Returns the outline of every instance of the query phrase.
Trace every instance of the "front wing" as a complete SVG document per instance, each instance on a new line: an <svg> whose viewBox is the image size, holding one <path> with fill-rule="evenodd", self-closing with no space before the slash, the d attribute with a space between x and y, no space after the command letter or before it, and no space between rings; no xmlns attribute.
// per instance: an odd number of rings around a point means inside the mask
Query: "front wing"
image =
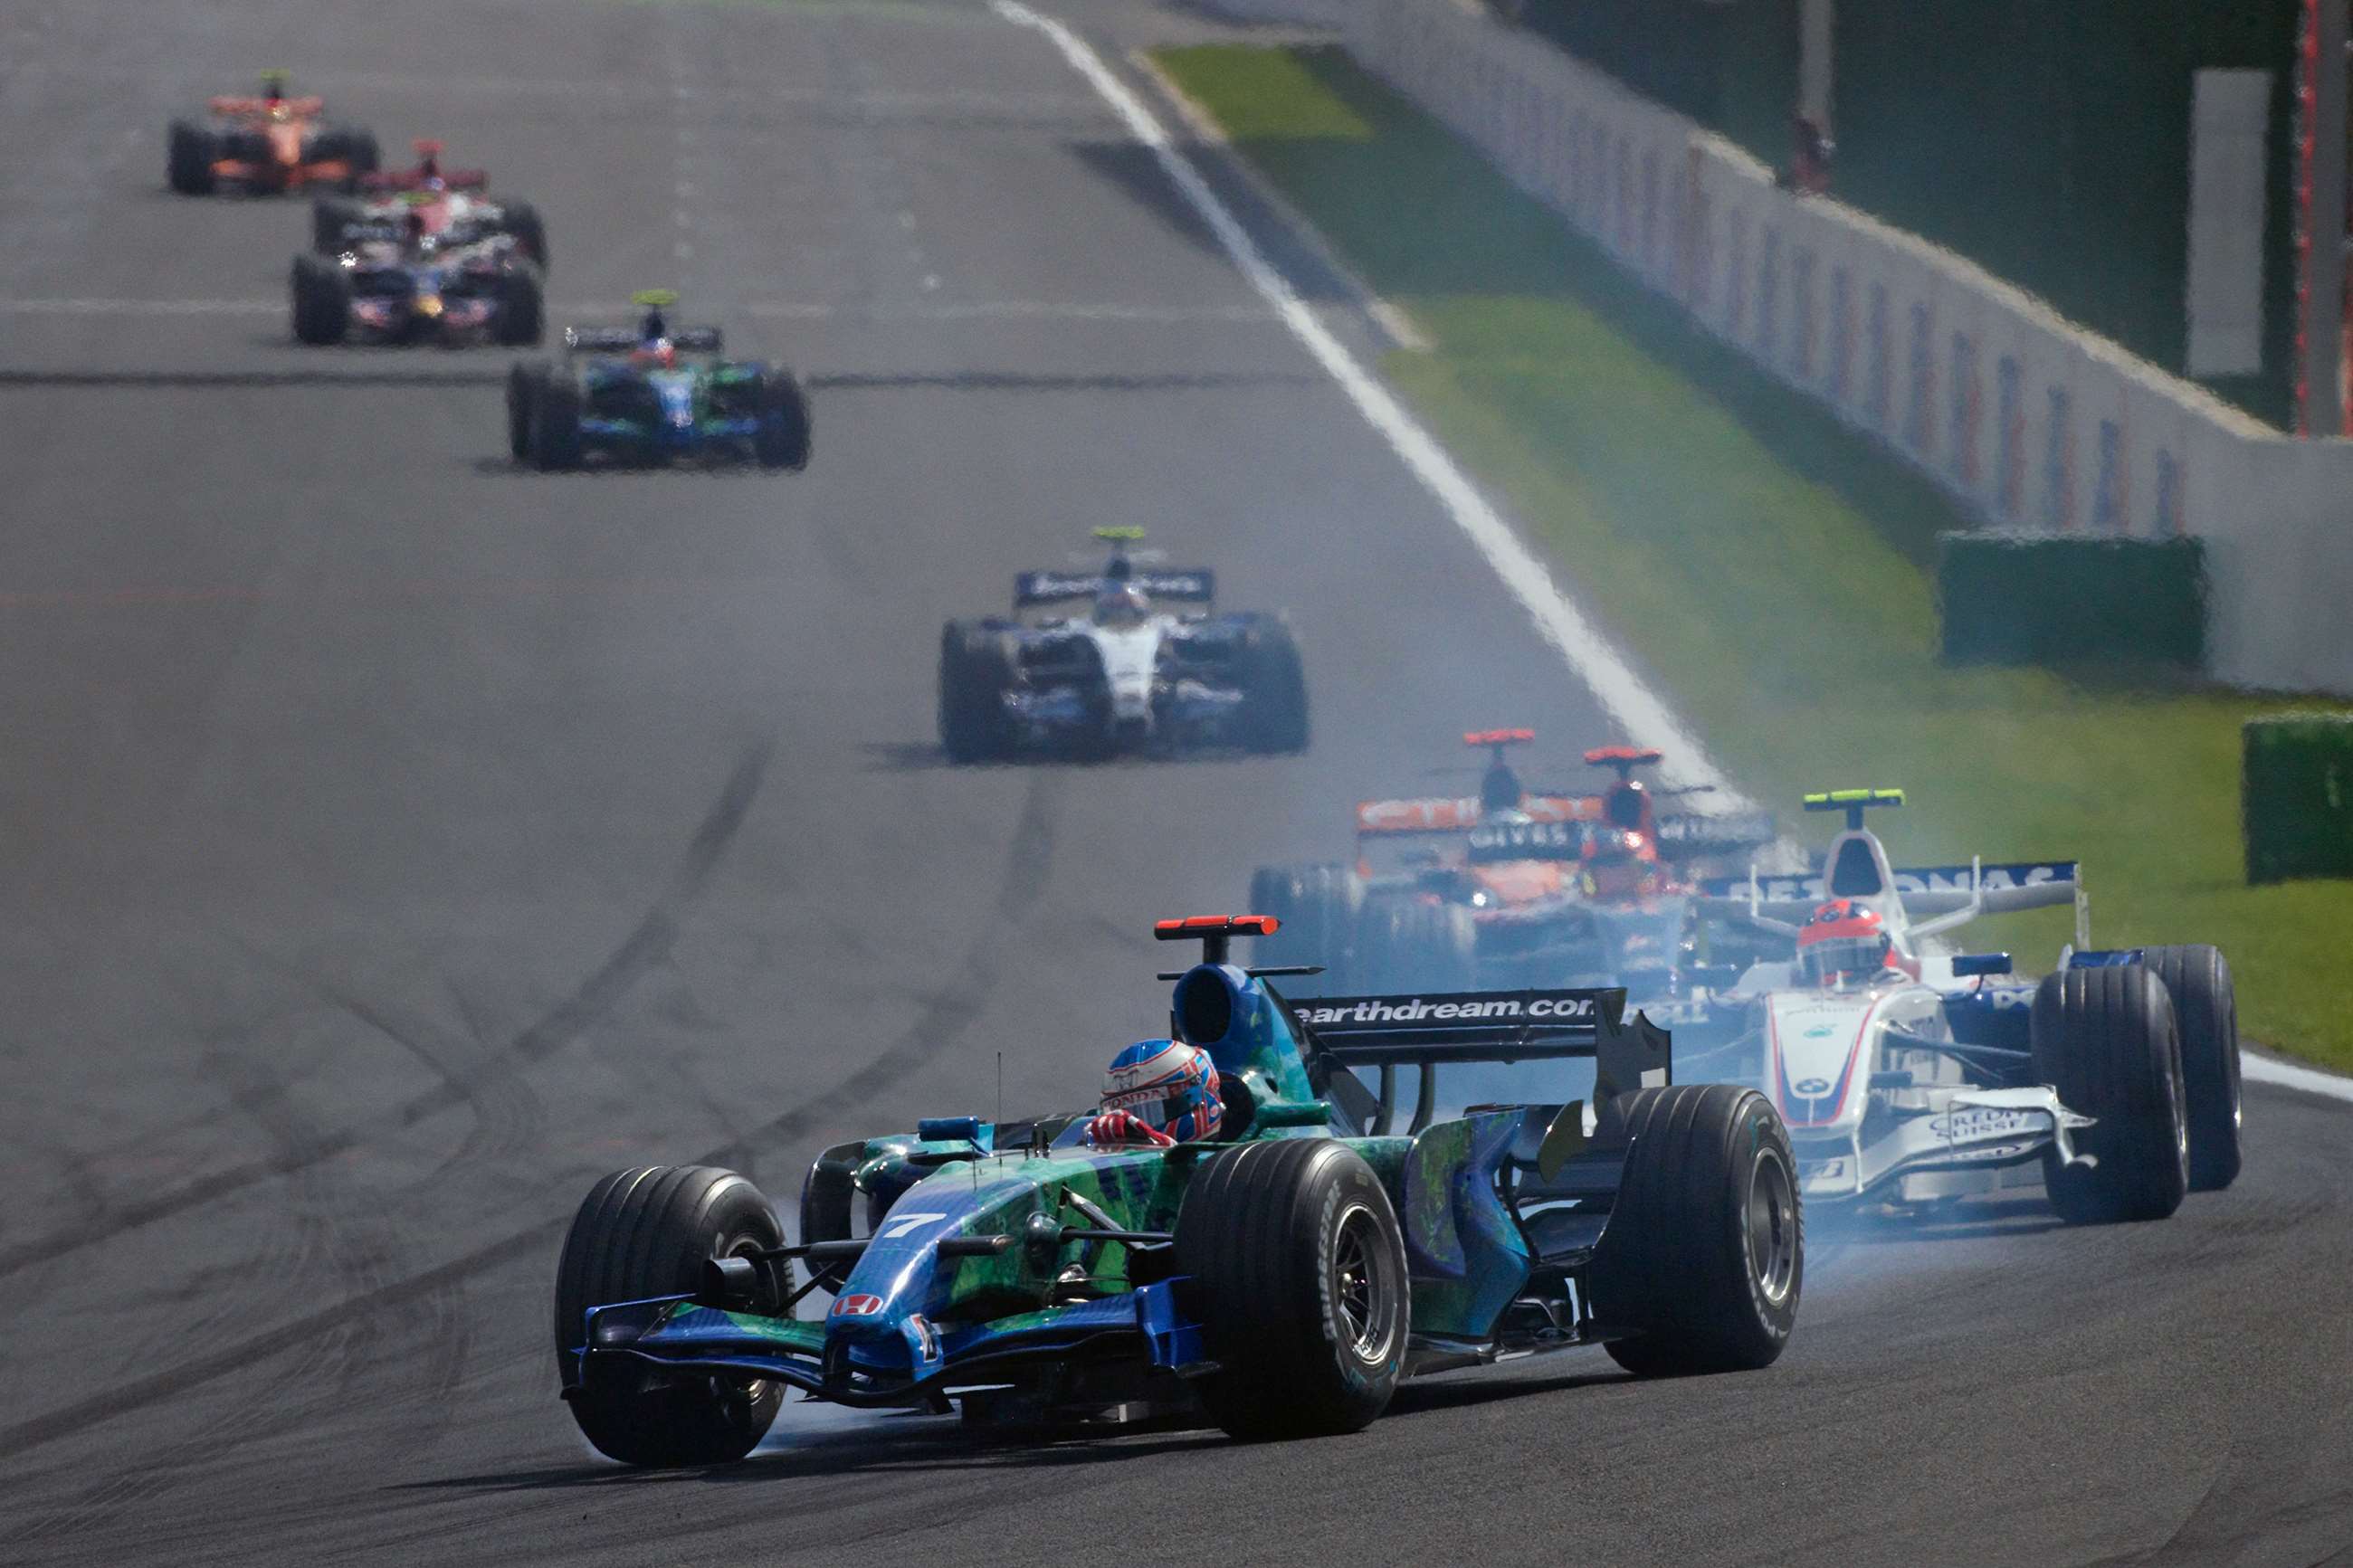
<svg viewBox="0 0 2353 1568"><path fill-rule="evenodd" d="M1882 1196L1890 1184L1907 1175L1996 1170L2042 1158L2051 1150L2063 1164L2090 1163L2094 1158L2075 1151L2071 1134L2095 1121L2066 1108L2050 1087L1968 1089L1957 1093L1936 1113L1902 1118L1867 1143L1859 1131L1830 1137L1794 1139L1803 1199L1835 1203Z"/></svg>

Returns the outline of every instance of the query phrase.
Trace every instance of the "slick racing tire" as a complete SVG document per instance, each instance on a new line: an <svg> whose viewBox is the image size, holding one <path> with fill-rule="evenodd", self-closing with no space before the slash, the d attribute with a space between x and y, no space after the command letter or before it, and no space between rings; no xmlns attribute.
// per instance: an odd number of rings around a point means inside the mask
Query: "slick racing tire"
<svg viewBox="0 0 2353 1568"><path fill-rule="evenodd" d="M788 371L774 366L762 369L754 397L759 423L754 438L754 455L762 468L799 471L807 468L812 450L812 426L806 394Z"/></svg>
<svg viewBox="0 0 2353 1568"><path fill-rule="evenodd" d="M2054 1088L2063 1105L2097 1120L2071 1134L2076 1151L2095 1158L2094 1166L2059 1165L2055 1148L2045 1159L2045 1184L2052 1207L2066 1223L2081 1225L2161 1219L2178 1210L2189 1184L2189 1142L2179 1031L2167 988L2151 968L2134 966L2064 970L2046 976L2037 988L2032 1015L2032 1068L2037 1079Z"/></svg>
<svg viewBox="0 0 2353 1568"><path fill-rule="evenodd" d="M543 219L534 207L528 203L501 201L498 228L513 237L519 248L543 272L549 267L549 255Z"/></svg>
<svg viewBox="0 0 2353 1568"><path fill-rule="evenodd" d="M517 463L528 461L532 455L532 439L535 422L537 393L549 374L544 366L518 362L511 366L506 391L507 424L511 454Z"/></svg>
<svg viewBox="0 0 2353 1568"><path fill-rule="evenodd" d="M1231 1436L1249 1439L1332 1435L1362 1429L1387 1407L1404 1368L1410 1313L1410 1289L1401 1230L1388 1194L1369 1165L1347 1145L1325 1138L1295 1138L1241 1144L1203 1161L1186 1189L1176 1226L1173 1263L1182 1306L1202 1325L1207 1354L1219 1367L1197 1384L1210 1417Z"/></svg>
<svg viewBox="0 0 2353 1568"><path fill-rule="evenodd" d="M316 163L341 159L347 166L347 173L338 184L346 195L358 191L362 176L375 173L380 165L380 153L373 132L349 127L330 127L321 131L306 150L306 156Z"/></svg>
<svg viewBox="0 0 2353 1568"><path fill-rule="evenodd" d="M504 346L526 346L539 344L543 335L543 290L535 270L527 266L517 266L501 275L492 330L494 341Z"/></svg>
<svg viewBox="0 0 2353 1568"><path fill-rule="evenodd" d="M2232 973L2221 952L2209 944L2145 948L2141 962L2162 980L2172 1004L2179 1035L2183 1087L2187 1109L2190 1191L2228 1189L2242 1170L2242 1073Z"/></svg>
<svg viewBox="0 0 2353 1568"><path fill-rule="evenodd" d="M349 330L351 290L348 276L335 260L307 253L295 258L290 278L293 334L300 342L316 347L343 342Z"/></svg>
<svg viewBox="0 0 2353 1568"><path fill-rule="evenodd" d="M1786 1128L1768 1100L1752 1089L1731 1084L1699 1084L1623 1092L1602 1105L1599 1133L1620 1131L1633 1140L1623 1181L1588 1277L1597 1319L1607 1330L1627 1333L1606 1342L1611 1359L1638 1376L1674 1376L1760 1369L1778 1358L1793 1330L1803 1278L1803 1223L1794 1159Z"/></svg>
<svg viewBox="0 0 2353 1568"><path fill-rule="evenodd" d="M312 208L312 248L322 256L338 256L347 247L348 229L365 221L362 205L346 196L321 196L314 201Z"/></svg>
<svg viewBox="0 0 2353 1568"><path fill-rule="evenodd" d="M586 1310L594 1306L696 1292L705 1262L784 1246L782 1228L771 1206L749 1179L730 1171L701 1166L656 1167L619 1172L596 1184L575 1215L559 1261L554 1319L555 1350L567 1403L583 1434L598 1451L625 1464L652 1468L722 1464L743 1458L764 1436L782 1401L784 1384L725 1375L685 1378L632 1363L609 1368L601 1361L590 1363L585 1381L576 1351L583 1342ZM761 1284L748 1310L777 1316L789 1291L789 1264L771 1264L760 1269Z"/></svg>
<svg viewBox="0 0 2353 1568"><path fill-rule="evenodd" d="M1306 751L1310 738L1309 707L1301 657L1291 627L1278 617L1260 616L1244 631L1237 657L1236 678L1243 698L1241 721L1246 749L1261 754L1293 754Z"/></svg>
<svg viewBox="0 0 2353 1568"><path fill-rule="evenodd" d="M1361 908L1354 947L1355 969L1351 983L1382 992L1454 993L1474 989L1476 927L1469 908L1418 896L1384 896L1367 899Z"/></svg>
<svg viewBox="0 0 2353 1568"><path fill-rule="evenodd" d="M1364 881L1349 866L1307 865L1261 868L1252 874L1248 910L1276 917L1280 923L1274 935L1257 939L1253 955L1260 965L1322 964L1325 971L1313 988L1329 994L1345 994L1355 982L1350 954L1365 900Z"/></svg>
<svg viewBox="0 0 2353 1568"><path fill-rule="evenodd" d="M983 624L952 621L944 627L940 652L938 727L943 750L951 762L961 764L1003 760L1012 752L1012 735L1002 698L1013 680L1012 664L1000 633Z"/></svg>
<svg viewBox="0 0 2353 1568"><path fill-rule="evenodd" d="M582 398L577 384L567 376L551 374L538 380L534 388L529 444L532 462L543 472L576 468L584 457L581 432Z"/></svg>
<svg viewBox="0 0 2353 1568"><path fill-rule="evenodd" d="M170 189L179 194L192 195L211 195L216 188L215 164L219 156L218 140L208 128L185 121L174 121L168 128L167 180Z"/></svg>

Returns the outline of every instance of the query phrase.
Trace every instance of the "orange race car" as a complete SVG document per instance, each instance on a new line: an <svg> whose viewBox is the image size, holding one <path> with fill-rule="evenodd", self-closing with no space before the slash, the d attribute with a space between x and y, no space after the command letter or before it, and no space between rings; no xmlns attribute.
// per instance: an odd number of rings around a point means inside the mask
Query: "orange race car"
<svg viewBox="0 0 2353 1568"><path fill-rule="evenodd" d="M322 98L287 96L285 73L272 71L264 75L260 95L216 97L208 101L206 121L175 120L169 128L167 175L171 189L185 195L210 195L226 182L255 194L280 194L324 184L349 191L379 167L376 139L368 131L325 122Z"/></svg>

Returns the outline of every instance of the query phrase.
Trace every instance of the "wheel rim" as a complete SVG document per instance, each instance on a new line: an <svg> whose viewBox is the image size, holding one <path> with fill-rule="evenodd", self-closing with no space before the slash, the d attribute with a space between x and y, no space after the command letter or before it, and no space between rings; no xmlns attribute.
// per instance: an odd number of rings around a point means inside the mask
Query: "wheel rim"
<svg viewBox="0 0 2353 1568"><path fill-rule="evenodd" d="M1767 1300L1778 1305L1786 1300L1794 1283L1798 1260L1798 1211L1790 1169L1776 1148L1761 1148L1751 1175L1745 1238L1755 1286Z"/></svg>
<svg viewBox="0 0 2353 1568"><path fill-rule="evenodd" d="M1363 1363L1377 1364L1389 1357L1396 1336L1394 1302L1396 1295L1395 1260L1374 1212L1362 1204L1351 1205L1341 1215L1331 1253L1330 1296L1335 1310L1335 1324L1348 1354Z"/></svg>

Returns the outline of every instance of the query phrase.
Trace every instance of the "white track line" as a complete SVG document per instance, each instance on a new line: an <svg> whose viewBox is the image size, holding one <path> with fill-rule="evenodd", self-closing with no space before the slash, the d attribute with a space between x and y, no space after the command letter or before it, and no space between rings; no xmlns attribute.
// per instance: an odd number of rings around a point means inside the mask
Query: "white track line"
<svg viewBox="0 0 2353 1568"><path fill-rule="evenodd" d="M2244 1078L2341 1101L2353 1102L2353 1079L2249 1052L2242 1051L2242 1071Z"/></svg>
<svg viewBox="0 0 2353 1568"><path fill-rule="evenodd" d="M1624 740L1662 748L1671 782L1713 786L1716 805L1727 809L1750 809L1683 723L1556 586L1544 564L1526 548L1440 444L1334 336L1273 267L1148 110L1090 47L1064 24L1014 0L991 0L997 15L1044 35L1123 121L1133 137L1151 151L1167 176L1215 235L1239 270L1465 534L1622 731Z"/></svg>

